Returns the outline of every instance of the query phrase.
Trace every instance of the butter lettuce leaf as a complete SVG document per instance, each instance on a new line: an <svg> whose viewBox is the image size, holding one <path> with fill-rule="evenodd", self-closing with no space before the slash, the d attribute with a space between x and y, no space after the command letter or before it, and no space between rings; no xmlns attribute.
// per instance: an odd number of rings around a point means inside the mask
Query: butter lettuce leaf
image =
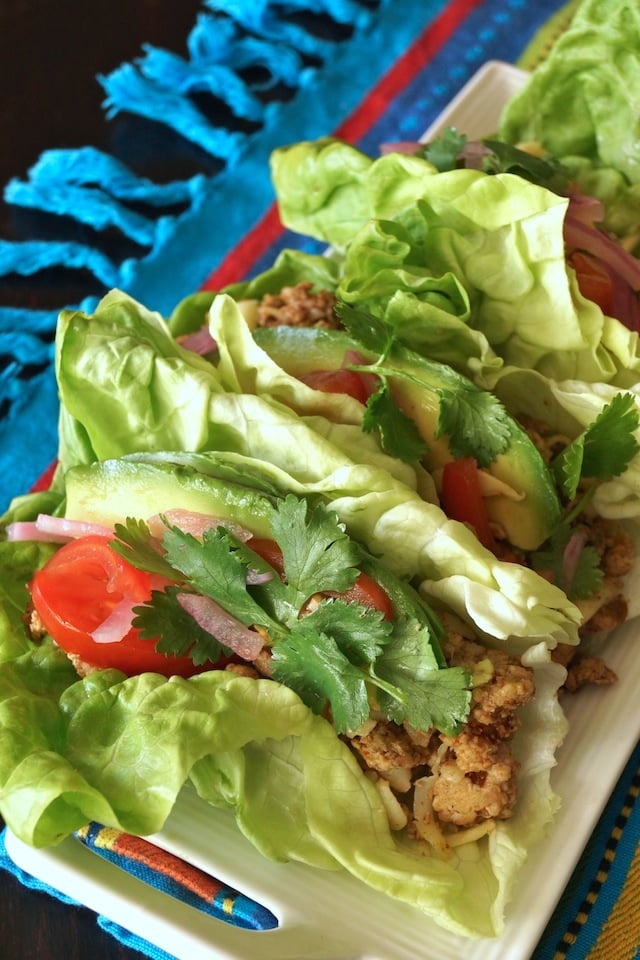
<svg viewBox="0 0 640 960"><path fill-rule="evenodd" d="M78 314L63 317L57 339L58 375L64 414L86 438L97 460L132 454L167 452L180 451L173 457L216 451L262 462L265 477L273 481L281 492L321 497L357 540L402 576L416 577L428 598L437 599L494 638L517 637L525 648L533 637L547 637L550 643L576 641L579 612L558 589L523 567L496 559L463 524L448 520L440 507L421 498L414 469L381 451L377 441L357 424L336 423L318 413L301 415L268 393L273 384L293 382L255 343L237 305L229 295L216 296L210 312L210 329L219 347L220 360L217 367L179 347L172 339L163 321L120 292L113 292L93 316ZM62 444L61 458L67 468L87 451ZM128 358L141 355L140 364Z"/></svg>
<svg viewBox="0 0 640 960"><path fill-rule="evenodd" d="M540 63L523 90L511 99L501 118L500 136L509 142L536 141L559 159L571 156L586 158L596 166L618 170L632 184L640 182L640 160L637 149L640 126L635 93L640 62L640 47L629 39L640 33L640 11L634 0L582 0L570 26L555 42L549 56Z"/></svg>
<svg viewBox="0 0 640 960"><path fill-rule="evenodd" d="M417 350L421 341L430 358L443 360L491 390L503 365L537 369L553 379L578 379L627 385L640 371L639 339L579 293L575 277L565 262L563 228L568 199L510 173L492 175L476 170L457 169L441 173L424 158L391 153L367 163L353 146L336 141L303 142L276 152L271 162L281 215L289 228L336 244L343 259L337 295L347 302L356 302L382 317L388 314L400 338ZM341 182L338 199L329 190L302 203L303 190L322 176L329 182ZM342 173L358 168L359 183L351 183L352 214L348 239L341 228L350 180ZM389 310L396 293L402 294L401 309ZM443 321L442 354L437 333Z"/></svg>
<svg viewBox="0 0 640 960"><path fill-rule="evenodd" d="M550 759L564 728L556 697L559 668L545 661L537 666L539 693L520 734L525 754L530 736L536 744L534 755L526 759L521 780L522 810L510 824L497 824L492 836L471 845L470 856L441 860L422 848L397 843L390 831L384 806L373 784L362 775L358 762L327 721L313 714L290 689L270 680L255 680L216 670L187 680L148 674L126 679L116 671L100 671L80 681L63 653L47 646L0 667L0 714L6 733L0 745L0 809L12 831L25 842L40 846L57 843L90 820L140 835L159 832L184 788L194 786L203 801L233 813L240 829L264 856L277 861L297 860L324 870L346 869L364 882L423 911L454 932L468 936L494 936L502 931L504 906L514 874L557 803L549 788Z"/></svg>
<svg viewBox="0 0 640 960"><path fill-rule="evenodd" d="M419 157L388 156L370 162L354 195L354 208L362 213L361 225L341 252L341 277L336 292L346 303L357 303L392 327L396 337L417 352L449 364L480 386L495 392L512 415L530 414L565 428L571 441L583 432L618 391L635 391L640 367L639 336L580 294L574 272L565 264L563 226L567 199L516 176L458 169L440 173ZM590 2L582 6L579 21L580 43L594 43L600 66L609 62L601 51L619 42L628 4L612 0L605 5L615 15L604 29L601 6ZM332 162L326 176L338 176L341 154L348 168L353 146L322 142L296 144L274 160L276 175L281 158L292 177L295 153L305 161L298 176L304 177ZM623 474L600 484L593 503L604 516L636 515L638 506L638 471L635 456ZM560 55L552 70L553 55L537 72L504 116L539 117L537 83L555 97L554 75L566 69L568 88L582 79ZM306 210L294 207L299 186L276 177L276 186L283 195L283 210L293 229L320 231L330 239L335 214L328 196L325 222L320 209L314 210L313 224L306 221ZM569 132L576 115L566 124L564 104L574 99L566 94L553 102L558 113L558 128ZM611 174L599 171L615 194L622 173ZM589 117L605 139L608 127L600 116ZM517 139L530 139L536 131L517 129ZM413 208L406 199L412 190Z"/></svg>

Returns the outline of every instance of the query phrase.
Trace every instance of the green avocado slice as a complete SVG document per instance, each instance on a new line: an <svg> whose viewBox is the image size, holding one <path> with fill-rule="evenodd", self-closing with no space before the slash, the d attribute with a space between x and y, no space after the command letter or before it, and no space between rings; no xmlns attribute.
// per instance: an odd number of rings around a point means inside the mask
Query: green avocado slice
<svg viewBox="0 0 640 960"><path fill-rule="evenodd" d="M66 499L65 517L110 526L129 517L145 519L172 509L181 509L210 515L245 527L261 538L270 536L275 492L267 481L247 473L240 477L222 455L216 460L209 458L210 474L204 473L201 461L197 469L189 464L189 455L166 456L162 454L147 453L71 467L65 475Z"/></svg>
<svg viewBox="0 0 640 960"><path fill-rule="evenodd" d="M486 499L490 519L504 530L507 539L513 546L523 550L535 550L551 535L560 519L561 507L553 477L537 448L519 424L502 408L500 412L500 424L504 435L502 447L488 462L482 454L475 454L481 466L492 479L491 494ZM469 443L469 438L447 435L440 426L443 397L464 402L488 399L492 396L447 366L430 360L396 343L383 364L394 399L402 411L414 421L428 448L423 464L432 472L436 472L457 454L461 443ZM323 328L297 328L280 326L256 329L253 334L259 346L289 374L300 377L317 370L335 370L354 363L354 357L361 356L366 364L378 359L347 333ZM495 438L488 435L486 447L496 450Z"/></svg>

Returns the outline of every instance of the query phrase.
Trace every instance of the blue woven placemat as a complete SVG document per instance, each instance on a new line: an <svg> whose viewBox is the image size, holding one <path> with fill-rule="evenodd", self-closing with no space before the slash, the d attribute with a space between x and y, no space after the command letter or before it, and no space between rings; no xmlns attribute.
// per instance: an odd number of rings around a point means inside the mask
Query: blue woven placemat
<svg viewBox="0 0 640 960"><path fill-rule="evenodd" d="M337 132L374 153L381 142L415 136L425 129L467 79L488 59L516 60L537 32L562 5L556 0L542 0L534 5L521 0L361 0L297 0L293 3L208 0L186 40L183 57L148 45L135 62L122 64L101 79L106 98L105 123L122 113L164 125L168 137L179 135L215 162L216 170L161 185L142 176L131 163L91 147L69 150L53 144L22 177L6 185L5 196L12 204L73 218L95 229L98 240L106 230L134 243L140 254L117 261L97 240L94 246L49 236L18 240L0 237L0 275L33 275L56 266L91 273L102 290L118 285L151 308L166 313L224 264L235 272L227 280L238 280L272 261L282 244L295 245L300 240L265 230L249 250L246 237L258 235L273 203L267 160L274 146ZM35 312L0 303L0 354L10 358L0 373L0 509L32 484L56 453L57 398L52 369L52 340L58 309ZM225 100L224 123L207 119L195 106L203 90ZM324 34L310 32L290 22L289 12L323 17ZM76 304L60 303L92 310L95 297ZM259 71L254 84L245 80L249 67Z"/></svg>

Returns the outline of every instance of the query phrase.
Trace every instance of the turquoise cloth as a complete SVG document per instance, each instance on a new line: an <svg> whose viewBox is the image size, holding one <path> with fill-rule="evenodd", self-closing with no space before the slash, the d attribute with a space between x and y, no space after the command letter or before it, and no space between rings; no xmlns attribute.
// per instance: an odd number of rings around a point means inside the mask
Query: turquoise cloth
<svg viewBox="0 0 640 960"><path fill-rule="evenodd" d="M0 237L0 276L15 273L30 277L57 265L91 274L104 291L115 285L165 315L231 257L236 281L270 263L283 243L293 247L301 241L286 234L261 240L261 258L245 254L246 234L256 232L274 200L267 167L272 149L285 143L339 131L374 154L382 142L418 136L473 73L488 59L516 60L538 30L561 5L558 0L452 0L381 0L369 3L303 0L290 3L209 0L186 40L188 55L184 59L147 45L141 58L102 77L108 117L125 112L144 121L152 117L166 127L168 140L178 134L201 152L203 172L170 184L157 184L139 174L132 163L88 147L64 151L54 143L24 176L6 185L5 196L12 204L74 218L85 227L120 232L126 254L119 261L104 244L69 241L66 236L15 240ZM0 509L34 483L56 454L57 398L51 363L51 342L58 309L36 313L0 304L0 344L7 361L0 375ZM288 11L323 13L333 28L320 36L288 21ZM225 121L217 123L194 108L194 96L205 91L225 100ZM93 309L95 297L58 305ZM246 80L246 68L259 68L253 85Z"/></svg>

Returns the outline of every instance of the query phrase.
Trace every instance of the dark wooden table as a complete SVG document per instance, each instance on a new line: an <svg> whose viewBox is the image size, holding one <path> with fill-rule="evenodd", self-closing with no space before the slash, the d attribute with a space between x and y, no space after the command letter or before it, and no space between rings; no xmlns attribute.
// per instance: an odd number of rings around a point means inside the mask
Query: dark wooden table
<svg viewBox="0 0 640 960"><path fill-rule="evenodd" d="M0 15L0 189L13 177L23 178L44 149L90 145L107 149L116 126L106 121L101 106L104 94L96 78L139 56L146 41L184 54L185 40L202 5L195 0L44 0L1 0ZM139 960L139 952L126 949L99 928L94 914L83 908L69 907L43 893L28 890L5 871L0 870L0 955L3 960ZM57 286L55 293L35 282L18 278L0 279L1 303L52 306L47 300L53 295L71 303L76 293ZM23 215L0 201L0 237L19 240L25 227Z"/></svg>
<svg viewBox="0 0 640 960"><path fill-rule="evenodd" d="M143 955L138 952L124 947L113 937L102 930L98 924L96 915L84 907L69 906L43 892L29 890L6 871L0 869L0 956L5 960L93 960L140 960Z"/></svg>

